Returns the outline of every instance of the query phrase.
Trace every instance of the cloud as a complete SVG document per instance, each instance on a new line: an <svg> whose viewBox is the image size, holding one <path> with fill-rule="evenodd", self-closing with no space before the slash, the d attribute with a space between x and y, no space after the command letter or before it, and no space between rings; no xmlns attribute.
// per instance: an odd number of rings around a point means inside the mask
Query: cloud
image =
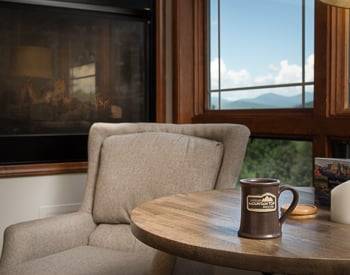
<svg viewBox="0 0 350 275"><path fill-rule="evenodd" d="M251 82L252 78L250 74L246 69L242 69L238 70L227 69L226 65L222 59L220 59L221 82L221 88L235 87L239 86L246 85ZM212 89L218 89L219 73L219 60L218 58L214 58L211 62L211 85Z"/></svg>
<svg viewBox="0 0 350 275"><path fill-rule="evenodd" d="M280 63L279 70L274 78L274 84L292 83L301 82L302 76L302 67L298 65L294 64L289 64L288 60L282 60Z"/></svg>
<svg viewBox="0 0 350 275"><path fill-rule="evenodd" d="M306 82L313 82L314 80L314 54L312 54L306 59L305 70L305 78Z"/></svg>
<svg viewBox="0 0 350 275"><path fill-rule="evenodd" d="M260 76L255 77L254 80L253 85L255 84L259 85L263 85L267 83L274 83L275 77L273 73L268 73L268 74Z"/></svg>
<svg viewBox="0 0 350 275"><path fill-rule="evenodd" d="M221 88L228 88L248 86L277 84L294 83L301 82L302 76L302 66L295 64L290 64L288 60L282 60L277 64L270 64L267 69L267 73L263 75L252 76L248 70L244 68L238 69L228 69L224 61L220 58L221 72ZM313 81L314 73L314 54L310 54L306 59L305 66L305 80L309 82ZM215 57L211 62L211 85L212 89L218 89L218 69L219 59Z"/></svg>

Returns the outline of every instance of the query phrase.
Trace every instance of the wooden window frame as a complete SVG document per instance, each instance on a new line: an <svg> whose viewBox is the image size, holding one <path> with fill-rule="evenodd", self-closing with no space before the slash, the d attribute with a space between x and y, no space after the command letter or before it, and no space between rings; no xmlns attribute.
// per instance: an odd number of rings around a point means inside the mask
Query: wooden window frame
<svg viewBox="0 0 350 275"><path fill-rule="evenodd" d="M313 109L235 110L209 110L207 102L207 86L208 52L207 44L208 39L207 0L173 0L173 29L174 53L173 60L174 64L173 89L174 103L173 116L176 123L236 123L243 124L249 127L253 137L270 137L307 140L313 141L313 157L332 157L330 140L350 138L350 130L348 126L350 121L350 110L344 108L344 99L338 95L344 95L348 88L349 32L349 11L342 9L328 6L316 0L315 9L315 96ZM342 108L335 109L335 106L342 106Z"/></svg>
<svg viewBox="0 0 350 275"><path fill-rule="evenodd" d="M331 26L335 26L338 31L330 34L330 41L332 50L331 52L333 64L331 68L336 68L330 72L330 76L332 83L329 93L331 103L329 112L331 116L350 116L349 99L349 25L349 12L345 10L340 11L336 9L331 9L330 14Z"/></svg>

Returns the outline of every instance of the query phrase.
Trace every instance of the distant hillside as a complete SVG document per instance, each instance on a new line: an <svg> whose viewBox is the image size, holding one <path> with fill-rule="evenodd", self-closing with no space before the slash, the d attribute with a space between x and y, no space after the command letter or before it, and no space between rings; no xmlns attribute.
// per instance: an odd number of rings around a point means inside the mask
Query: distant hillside
<svg viewBox="0 0 350 275"><path fill-rule="evenodd" d="M268 93L251 99L243 99L235 101L231 101L226 99L222 99L221 106L222 109L250 109L279 108L295 108L301 106L301 95L291 96L285 96L272 93ZM306 107L313 107L313 94L308 92L304 94L305 96Z"/></svg>

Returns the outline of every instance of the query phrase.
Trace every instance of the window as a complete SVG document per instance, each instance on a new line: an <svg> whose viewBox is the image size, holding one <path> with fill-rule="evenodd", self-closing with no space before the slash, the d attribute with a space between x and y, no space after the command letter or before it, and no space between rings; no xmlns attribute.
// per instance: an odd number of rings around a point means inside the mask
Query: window
<svg viewBox="0 0 350 275"><path fill-rule="evenodd" d="M263 113L258 113L253 109L292 109L299 110L313 108L314 96L315 0L249 0L245 1L211 0L209 7L209 51L208 104L209 110L247 110L244 116L248 116L254 121L257 117L264 119ZM275 127L279 128L272 138L252 138L248 145L247 152L240 178L257 177L277 177L284 183L299 186L310 186L312 182L312 159L313 155L312 142L292 139L278 139L279 134L285 137L281 125L289 122L287 118L271 122L267 119L261 123L266 128L259 131L265 131L264 136L272 133ZM244 123L238 112L235 118L238 123ZM253 137L255 133L254 127L250 127L252 131Z"/></svg>
<svg viewBox="0 0 350 275"><path fill-rule="evenodd" d="M350 140L333 140L331 141L332 153L332 157L335 158L343 158L350 159Z"/></svg>
<svg viewBox="0 0 350 275"><path fill-rule="evenodd" d="M308 0L249 0L241 1L219 0L197 0L195 1L176 1L174 23L174 50L174 118L177 123L231 123L244 124L250 129L252 138L273 139L276 147L280 147L279 142L296 141L312 145L312 157L347 156L348 145L331 146L333 141L348 141L350 136L349 120L350 112L348 105L349 84L350 10L328 6L320 1ZM276 74L283 65L292 69L294 78L282 78L283 74ZM303 153L305 158L310 158L311 149ZM188 16L179 18L178 13L185 11ZM268 98L262 103L259 96ZM289 102L298 99L297 103ZM311 58L314 53L314 63Z"/></svg>
<svg viewBox="0 0 350 275"><path fill-rule="evenodd" d="M264 109L287 108L313 108L314 94L314 38L315 4L314 0L247 0L243 1L221 0L210 0L209 47L210 69L209 86L209 109Z"/></svg>
<svg viewBox="0 0 350 275"><path fill-rule="evenodd" d="M96 90L96 67L94 62L89 64L75 66L70 69L71 89L72 96L77 98L81 98L81 100L86 101L91 101L95 94Z"/></svg>
<svg viewBox="0 0 350 275"><path fill-rule="evenodd" d="M240 178L263 177L271 177L278 178L284 184L288 184L298 186L310 186L312 183L312 143L307 141L286 140L276 139L270 139L254 138L250 140L247 148L246 157L242 168Z"/></svg>

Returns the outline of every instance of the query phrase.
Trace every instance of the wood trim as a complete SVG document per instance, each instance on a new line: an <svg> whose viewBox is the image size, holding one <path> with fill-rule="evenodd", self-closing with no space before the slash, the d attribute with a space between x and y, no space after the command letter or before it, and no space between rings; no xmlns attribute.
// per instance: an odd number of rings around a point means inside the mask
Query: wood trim
<svg viewBox="0 0 350 275"><path fill-rule="evenodd" d="M318 135L313 138L313 155L320 157L327 157L332 155L330 155L331 153L330 148L329 139L327 136L323 135Z"/></svg>
<svg viewBox="0 0 350 275"><path fill-rule="evenodd" d="M323 117L327 116L330 106L328 99L327 93L331 88L329 63L332 60L330 56L331 50L331 39L330 20L331 22L330 9L326 5L316 0L315 11L316 16L315 21L315 51L314 78L315 82L314 91L315 98L314 99L314 115L318 117Z"/></svg>
<svg viewBox="0 0 350 275"><path fill-rule="evenodd" d="M315 137L320 137L320 140L327 141L326 136L335 136L345 138L350 136L349 119L347 118L322 118L313 116L311 109L309 113L301 114L293 113L281 115L263 115L259 116L250 115L244 116L242 115L238 116L230 112L212 111L193 118L193 123L234 123L246 125L251 131L253 136L279 136L294 138L298 138L302 137L308 139ZM315 156L319 156L327 151L322 150ZM322 147L326 148L326 143Z"/></svg>
<svg viewBox="0 0 350 275"><path fill-rule="evenodd" d="M207 9L207 5L208 1L194 0L194 15L193 13L194 26L194 58L194 115L198 115L203 114L205 108L205 104L206 94L202 91L207 91L208 87L207 74L207 60L208 62L207 54L206 39L207 21L206 17L204 13Z"/></svg>
<svg viewBox="0 0 350 275"><path fill-rule="evenodd" d="M156 41L156 88L156 121L162 123L166 122L166 16L166 4L165 0L156 0L155 7L155 21L156 33L155 37Z"/></svg>
<svg viewBox="0 0 350 275"><path fill-rule="evenodd" d="M330 81L329 92L329 103L330 101L329 112L330 116L350 116L350 111L348 107L348 88L349 60L349 10L340 9L335 7L328 7L328 11L330 19L329 37L330 45L330 59L329 63L331 68L329 77Z"/></svg>
<svg viewBox="0 0 350 275"><path fill-rule="evenodd" d="M196 32L194 28L194 16L195 0L173 0L173 7L173 68L173 121L176 123L191 123L193 117L195 113L194 107L195 95L194 89L196 88L194 72L195 66L195 51L200 48L195 48L194 35Z"/></svg>
<svg viewBox="0 0 350 275"><path fill-rule="evenodd" d="M173 62L174 66L173 75L173 117L175 123L191 123L194 116L203 114L206 106L207 74L207 31L206 33L207 25L206 11L207 9L207 1L203 0L173 0L173 43L174 47L173 56Z"/></svg>
<svg viewBox="0 0 350 275"><path fill-rule="evenodd" d="M350 72L349 68L350 66L350 61L349 63L350 57L350 14L349 10L345 10L344 13L345 13L344 28L344 47L345 45L344 52L344 81L344 90L349 91L350 89L350 84L349 86L350 78L349 76ZM344 92L344 96L345 94L344 101L344 109L349 115L350 113L350 101L349 92Z"/></svg>
<svg viewBox="0 0 350 275"><path fill-rule="evenodd" d="M11 177L36 176L49 175L57 174L74 173L87 173L87 162L68 162L66 163L55 163L33 164L11 165L4 165L0 166L0 178Z"/></svg>

